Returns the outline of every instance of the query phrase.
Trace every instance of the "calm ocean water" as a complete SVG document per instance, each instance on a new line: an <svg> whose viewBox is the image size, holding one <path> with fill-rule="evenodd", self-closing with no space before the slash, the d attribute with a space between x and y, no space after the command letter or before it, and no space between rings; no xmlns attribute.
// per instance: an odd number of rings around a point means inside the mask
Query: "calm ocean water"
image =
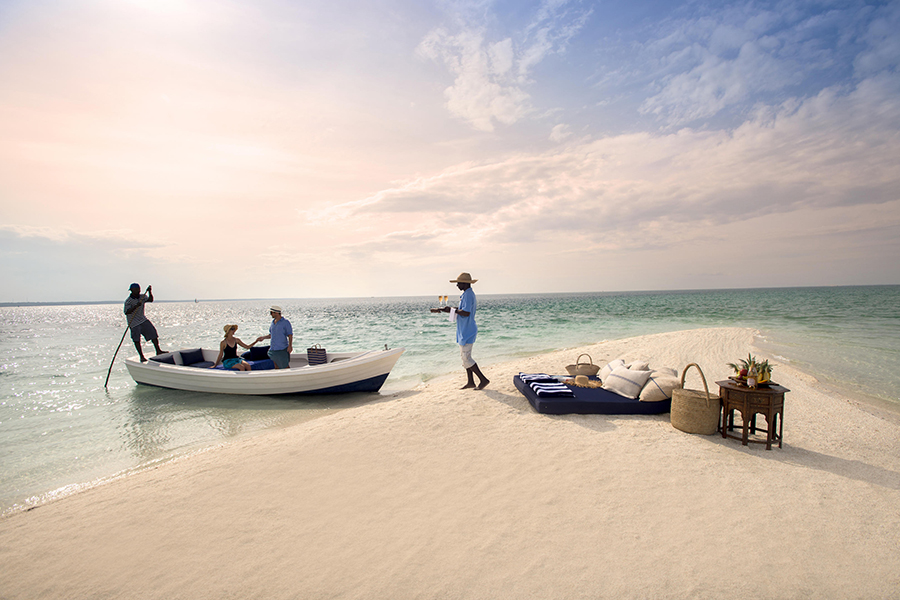
<svg viewBox="0 0 900 600"><path fill-rule="evenodd" d="M232 437L298 422L373 399L371 395L290 398L268 397L246 398L166 390L136 385L127 373L123 357L135 355L129 337L124 342L106 390L103 385L113 353L126 327L120 304L0 308L0 511L14 510L97 481L199 450ZM477 358L481 366L562 348L636 335L700 327L743 326L761 329L769 352L847 393L900 407L900 286L534 295L479 295ZM407 348L381 393L413 387L421 381L460 370L453 328L444 317L427 311L438 303L436 296L409 298L278 300L294 327L296 348L318 343L333 351L367 350L385 346ZM163 348L215 347L221 339L223 324L238 323L238 336L248 341L268 331L268 301L151 303L146 312L159 331Z"/></svg>

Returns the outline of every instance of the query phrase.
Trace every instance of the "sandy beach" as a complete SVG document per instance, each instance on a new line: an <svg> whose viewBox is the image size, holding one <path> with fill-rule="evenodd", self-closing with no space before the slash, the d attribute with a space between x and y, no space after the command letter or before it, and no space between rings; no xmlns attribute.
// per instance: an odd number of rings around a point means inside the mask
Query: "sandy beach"
<svg viewBox="0 0 900 600"><path fill-rule="evenodd" d="M162 599L281 598L900 598L900 420L823 390L814 379L778 361L772 378L792 391L786 397L783 448L745 447L736 440L686 434L671 427L668 416L549 416L536 413L511 383L518 371L560 373L583 352L600 365L616 358L649 360L651 367L701 365L711 389L730 373L725 365L753 351L753 329L721 328L668 333L607 342L485 367L491 386L485 391L460 390L462 373L306 423L249 437L66 497L0 521L0 598L158 598ZM695 371L689 371L687 388L702 387Z"/></svg>

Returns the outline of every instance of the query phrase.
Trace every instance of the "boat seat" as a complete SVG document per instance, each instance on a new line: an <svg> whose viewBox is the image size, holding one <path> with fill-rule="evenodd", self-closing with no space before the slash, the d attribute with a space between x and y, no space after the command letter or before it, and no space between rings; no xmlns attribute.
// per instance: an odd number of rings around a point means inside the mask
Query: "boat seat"
<svg viewBox="0 0 900 600"><path fill-rule="evenodd" d="M214 363L211 361L198 361L200 362L193 363L189 365L186 366L188 366L196 368L207 368L212 367Z"/></svg>
<svg viewBox="0 0 900 600"><path fill-rule="evenodd" d="M262 360L255 360L247 361L251 366L253 371L268 370L274 369L274 362L270 359L267 358Z"/></svg>
<svg viewBox="0 0 900 600"><path fill-rule="evenodd" d="M250 364L253 371L269 370L274 369L274 364L272 360L267 358L262 360L244 360ZM206 362L204 363L198 363L190 366L203 366L210 367L214 364L211 362ZM220 370L225 370L223 365L220 364L214 368Z"/></svg>

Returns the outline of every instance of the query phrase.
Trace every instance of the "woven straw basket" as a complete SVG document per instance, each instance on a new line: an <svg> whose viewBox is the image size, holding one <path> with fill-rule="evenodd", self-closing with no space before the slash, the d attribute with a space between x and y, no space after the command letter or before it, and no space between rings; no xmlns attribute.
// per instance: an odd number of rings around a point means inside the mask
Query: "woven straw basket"
<svg viewBox="0 0 900 600"><path fill-rule="evenodd" d="M575 376L579 375L594 376L599 372L600 368L598 365L594 365L589 354L582 354L578 356L575 364L566 365L566 369L569 375ZM585 363L580 362L582 357L587 356L589 362Z"/></svg>
<svg viewBox="0 0 900 600"><path fill-rule="evenodd" d="M715 433L718 427L720 411L719 397L710 396L706 380L700 367L695 363L686 365L681 378L681 389L674 389L672 393L671 408L671 424L676 428L687 433L707 435L711 435ZM701 376L705 391L684 389L686 371L691 367L696 367Z"/></svg>

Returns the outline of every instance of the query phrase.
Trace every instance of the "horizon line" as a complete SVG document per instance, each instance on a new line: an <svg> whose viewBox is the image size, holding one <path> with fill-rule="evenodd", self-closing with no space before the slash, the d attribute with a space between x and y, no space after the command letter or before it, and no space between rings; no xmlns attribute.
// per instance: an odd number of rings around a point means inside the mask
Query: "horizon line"
<svg viewBox="0 0 900 600"><path fill-rule="evenodd" d="M845 284L823 285L746 287L716 288L655 289L635 290L578 291L572 292L538 292L486 293L481 296L505 296L603 294L616 294L675 293L700 292L796 289L871 287L888 287L900 285L895 283L884 284ZM232 302L255 301L267 302L275 300L341 300L383 298L416 298L430 296L434 294L414 294L410 295L386 296L327 296L283 298L206 298L162 300L154 300L154 303L175 303ZM125 300L106 300L74 301L60 300L58 301L38 301L0 302L0 307L71 306L119 304Z"/></svg>

